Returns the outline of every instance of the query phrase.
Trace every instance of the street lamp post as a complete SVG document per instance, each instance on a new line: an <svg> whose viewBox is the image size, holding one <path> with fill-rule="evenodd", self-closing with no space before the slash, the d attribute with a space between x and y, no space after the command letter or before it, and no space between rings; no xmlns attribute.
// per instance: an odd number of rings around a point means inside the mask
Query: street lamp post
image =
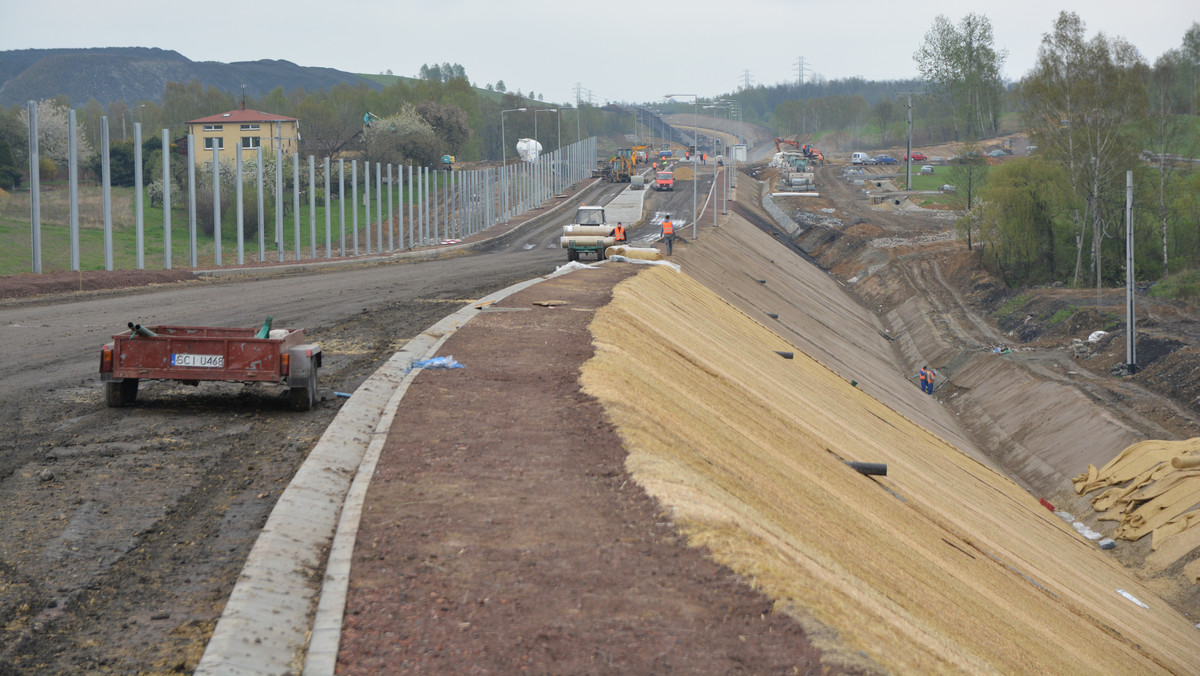
<svg viewBox="0 0 1200 676"><path fill-rule="evenodd" d="M727 214L726 208L728 195L726 186L728 182L728 169L725 173L726 178L724 182L721 186L722 208L722 214ZM716 109L721 108L725 109L728 114L730 107L727 103L719 101L711 105L703 106L707 109L713 109L713 116L714 120L713 124L715 129ZM716 225L716 206L714 202L714 228ZM718 171L715 159L714 161L714 175Z"/></svg>
<svg viewBox="0 0 1200 676"><path fill-rule="evenodd" d="M518 109L501 110L502 134L502 164L503 188L504 194L502 207L504 211L506 221L507 221L509 212L509 199L508 170L506 162L506 146L504 120L504 114L510 112L524 112L527 108L516 108Z"/></svg>
<svg viewBox="0 0 1200 676"><path fill-rule="evenodd" d="M731 123L736 125L734 134L739 146L742 139L741 132L741 103L735 100L728 101L722 100L721 103L726 103L730 106L731 116L737 121ZM730 175L730 184L732 188L736 188L736 157L731 151L730 158L732 171Z"/></svg>
<svg viewBox="0 0 1200 676"><path fill-rule="evenodd" d="M697 214L696 210L697 202L698 166L692 156L693 180L692 227L693 240L697 239ZM697 144L698 136L697 122L698 116L698 95L694 94L669 94L664 97L669 99L675 97L692 96L694 103L693 130L693 144Z"/></svg>

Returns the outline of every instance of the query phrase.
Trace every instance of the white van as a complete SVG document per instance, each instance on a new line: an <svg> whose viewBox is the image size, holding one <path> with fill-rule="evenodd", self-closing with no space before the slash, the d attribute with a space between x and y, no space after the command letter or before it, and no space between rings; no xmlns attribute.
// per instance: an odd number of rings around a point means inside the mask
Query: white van
<svg viewBox="0 0 1200 676"><path fill-rule="evenodd" d="M853 152L851 158L852 165L871 165L875 164L874 158L864 152Z"/></svg>

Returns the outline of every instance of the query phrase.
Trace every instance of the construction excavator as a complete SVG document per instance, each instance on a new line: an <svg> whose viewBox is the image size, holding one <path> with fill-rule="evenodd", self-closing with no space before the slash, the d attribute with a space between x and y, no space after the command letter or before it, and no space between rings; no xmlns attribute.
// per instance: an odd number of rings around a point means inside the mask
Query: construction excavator
<svg viewBox="0 0 1200 676"><path fill-rule="evenodd" d="M792 146L802 153L804 157L818 164L824 164L824 159L823 154L816 148L808 144L804 144L784 138L775 137L775 145L778 152L783 152L780 144L784 144Z"/></svg>
<svg viewBox="0 0 1200 676"><path fill-rule="evenodd" d="M630 182L635 169L634 157L632 148L617 149L615 156L614 154L601 169L600 175L606 182L621 183Z"/></svg>
<svg viewBox="0 0 1200 676"><path fill-rule="evenodd" d="M781 144L785 144L790 145L794 147L798 150L801 149L801 144L798 142L783 138L777 137L775 139L775 145L777 152L782 152Z"/></svg>

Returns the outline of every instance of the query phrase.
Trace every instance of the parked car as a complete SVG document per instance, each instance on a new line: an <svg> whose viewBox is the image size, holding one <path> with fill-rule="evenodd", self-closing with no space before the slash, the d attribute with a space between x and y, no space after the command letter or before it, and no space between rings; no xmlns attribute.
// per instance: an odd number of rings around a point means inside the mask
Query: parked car
<svg viewBox="0 0 1200 676"><path fill-rule="evenodd" d="M915 162L923 162L928 161L928 157L926 155L919 152L914 152L910 155L906 155L904 159L907 160L911 160Z"/></svg>
<svg viewBox="0 0 1200 676"><path fill-rule="evenodd" d="M920 169L920 174L925 175L930 175L934 174L934 166L930 165L923 165Z"/></svg>
<svg viewBox="0 0 1200 676"><path fill-rule="evenodd" d="M851 160L852 164L857 165L873 165L876 163L874 159L865 152L856 152L852 153Z"/></svg>
<svg viewBox="0 0 1200 676"><path fill-rule="evenodd" d="M900 163L896 159L886 154L884 155L875 156L874 160L876 164L885 165L894 165Z"/></svg>
<svg viewBox="0 0 1200 676"><path fill-rule="evenodd" d="M995 149L986 153L990 157L1006 157L1009 153L1002 149Z"/></svg>

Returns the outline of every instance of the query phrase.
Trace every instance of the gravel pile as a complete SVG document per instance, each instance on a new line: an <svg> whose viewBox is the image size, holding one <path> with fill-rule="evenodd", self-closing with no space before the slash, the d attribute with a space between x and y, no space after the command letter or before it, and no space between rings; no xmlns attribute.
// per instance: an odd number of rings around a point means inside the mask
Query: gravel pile
<svg viewBox="0 0 1200 676"><path fill-rule="evenodd" d="M937 233L925 234L910 238L896 237L888 237L871 240L869 246L881 249L886 249L932 242L949 241L955 239L957 233L952 229L947 229Z"/></svg>
<svg viewBox="0 0 1200 676"><path fill-rule="evenodd" d="M837 229L845 226L846 222L840 219L825 213L819 213L803 210L797 210L794 215L795 220L807 229L813 227L820 227L830 229Z"/></svg>

